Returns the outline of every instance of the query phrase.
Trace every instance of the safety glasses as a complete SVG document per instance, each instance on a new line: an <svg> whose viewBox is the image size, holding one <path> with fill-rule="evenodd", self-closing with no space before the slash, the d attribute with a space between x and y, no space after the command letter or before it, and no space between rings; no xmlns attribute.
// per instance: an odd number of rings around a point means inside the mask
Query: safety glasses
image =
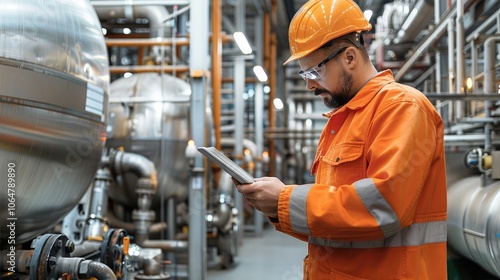
<svg viewBox="0 0 500 280"><path fill-rule="evenodd" d="M311 69L303 70L299 71L298 74L305 80L309 79L310 80L317 80L323 77L326 69L325 64L347 49L347 47L343 47L330 55L322 61L315 67L309 68Z"/></svg>

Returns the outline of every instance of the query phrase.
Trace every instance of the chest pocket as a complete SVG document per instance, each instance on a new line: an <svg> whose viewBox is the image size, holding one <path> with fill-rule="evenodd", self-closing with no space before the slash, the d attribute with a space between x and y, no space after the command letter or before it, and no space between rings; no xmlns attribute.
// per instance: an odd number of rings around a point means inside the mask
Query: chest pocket
<svg viewBox="0 0 500 280"><path fill-rule="evenodd" d="M356 181L365 177L364 174L363 156L364 142L345 142L337 145L331 146L319 162L317 179L318 183L321 183L338 186L344 184L351 184Z"/></svg>

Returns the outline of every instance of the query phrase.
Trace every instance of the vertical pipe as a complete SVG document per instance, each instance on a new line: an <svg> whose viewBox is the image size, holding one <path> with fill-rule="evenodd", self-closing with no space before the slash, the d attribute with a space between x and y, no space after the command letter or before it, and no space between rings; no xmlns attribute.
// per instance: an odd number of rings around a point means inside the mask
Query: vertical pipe
<svg viewBox="0 0 500 280"><path fill-rule="evenodd" d="M221 148L220 140L221 136L221 82L222 60L221 51L222 47L221 32L221 0L212 0L212 36L211 40L212 46L212 82L213 104L213 115L215 130L215 147L220 150Z"/></svg>
<svg viewBox="0 0 500 280"><path fill-rule="evenodd" d="M205 114L208 64L209 5L209 0L198 0L196 5L190 5L190 14L191 26L197 27L191 29L189 56L189 60L192 90L190 112L191 121L190 126L190 134L196 145L205 145ZM191 168L192 170L189 183L189 212L188 255L188 279L194 279L205 280L207 277L207 263L206 222L205 215L206 199L205 190L203 182L204 175L202 155L198 153L193 162Z"/></svg>
<svg viewBox="0 0 500 280"><path fill-rule="evenodd" d="M255 140L258 160L256 162L255 177L262 177L262 162L261 158L263 150L263 129L264 125L263 120L264 116L263 112L264 108L264 95L262 82L258 81L255 84L255 101L254 105L255 119ZM255 23L255 36L256 56L255 60L257 65L263 65L263 13L259 14ZM263 228L263 217L261 212L254 210L254 228L256 236L261 236Z"/></svg>
<svg viewBox="0 0 500 280"><path fill-rule="evenodd" d="M107 230L107 224L106 220L108 207L108 188L111 183L112 179L111 174L108 168L101 168L97 170L94 181L89 212L89 217L86 235L87 240L101 240Z"/></svg>
<svg viewBox="0 0 500 280"><path fill-rule="evenodd" d="M457 5L456 28L456 64L457 62L456 71L456 92L460 94L464 92L465 86L465 64L464 51L465 39L463 19L464 13L464 0L457 0L456 5ZM462 101L457 101L457 107L456 116L458 120L463 117L464 110Z"/></svg>
<svg viewBox="0 0 500 280"><path fill-rule="evenodd" d="M276 37L274 32L270 32L270 58L269 73L270 71L269 85L270 87L268 108L269 122L269 126L271 130L274 130L276 126L275 113L273 102L275 98L276 86L276 74L277 46ZM269 170L270 176L275 176L276 153L275 148L275 144L274 139L270 138L268 143L269 149L270 160L269 165ZM276 19L277 13L277 0L271 0L271 5L272 17Z"/></svg>
<svg viewBox="0 0 500 280"><path fill-rule="evenodd" d="M448 30L448 92L452 94L455 90L454 88L455 80L455 41L454 20L450 19L447 26ZM454 120L451 114L452 114L454 110L452 108L449 112L448 121L451 122Z"/></svg>
<svg viewBox="0 0 500 280"><path fill-rule="evenodd" d="M484 94L494 94L497 90L495 89L496 83L495 76L496 46L500 40L500 36L492 36L485 40L484 47ZM491 150L491 141L492 143L491 134L492 124L485 124L485 151L488 152ZM491 101L487 100L485 103L484 113L486 118L489 118L491 115L490 111Z"/></svg>
<svg viewBox="0 0 500 280"><path fill-rule="evenodd" d="M441 52L438 50L435 55L436 63L436 67L435 68L436 72L435 89L436 93L441 93L441 77L442 73L441 72L442 68L441 63L442 63L441 58ZM438 0L434 0L434 23L438 23L440 19L441 10L440 12L440 1ZM436 106L438 109L439 114L442 116L442 111L441 102L442 101L438 100L436 102Z"/></svg>
<svg viewBox="0 0 500 280"><path fill-rule="evenodd" d="M235 118L235 130L234 134L235 142L234 150L235 162L240 163L243 156L243 130L244 106L243 93L245 89L245 61L243 57L236 57L234 63L234 85L233 92L234 96ZM244 33L245 33L245 1L237 1L235 5L235 29ZM237 208L239 221L244 225L243 206L243 198L240 192L235 192L235 207ZM238 227L239 231L236 236L237 242L242 242L243 232L244 226Z"/></svg>

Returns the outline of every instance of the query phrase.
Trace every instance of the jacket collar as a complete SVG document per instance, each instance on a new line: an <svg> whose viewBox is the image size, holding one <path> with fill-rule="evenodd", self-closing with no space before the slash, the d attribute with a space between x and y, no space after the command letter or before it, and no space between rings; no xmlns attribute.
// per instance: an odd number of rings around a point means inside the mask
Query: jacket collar
<svg viewBox="0 0 500 280"><path fill-rule="evenodd" d="M357 110L366 106L381 89L381 88L387 84L395 81L391 70L385 70L380 72L374 77L368 81L352 99L344 106L335 110L323 114L323 116L329 118L339 113L348 109L351 110Z"/></svg>

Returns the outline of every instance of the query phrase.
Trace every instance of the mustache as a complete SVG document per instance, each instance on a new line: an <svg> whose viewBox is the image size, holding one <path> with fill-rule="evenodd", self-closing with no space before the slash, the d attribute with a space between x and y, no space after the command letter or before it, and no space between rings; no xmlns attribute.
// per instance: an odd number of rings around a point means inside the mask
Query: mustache
<svg viewBox="0 0 500 280"><path fill-rule="evenodd" d="M327 93L330 94L330 92L324 89L315 89L313 92L314 95L317 96L323 93Z"/></svg>

